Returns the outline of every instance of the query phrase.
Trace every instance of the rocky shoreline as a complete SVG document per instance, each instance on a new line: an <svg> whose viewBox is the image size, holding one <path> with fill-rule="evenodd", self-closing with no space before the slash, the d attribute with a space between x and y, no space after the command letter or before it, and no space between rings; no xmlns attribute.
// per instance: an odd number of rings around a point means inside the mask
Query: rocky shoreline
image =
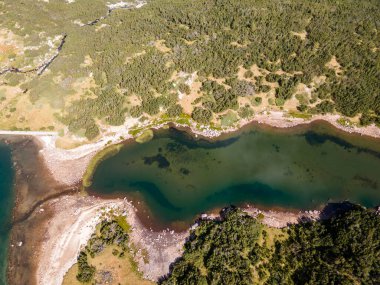
<svg viewBox="0 0 380 285"><path fill-rule="evenodd" d="M85 245L95 229L96 224L109 213L118 213L124 216L131 227L130 242L136 250L134 254L134 258L138 265L138 269L146 280L156 281L161 277L169 272L170 264L180 257L183 251L183 246L189 234L190 229L196 227L196 223L184 231L178 232L168 228L159 231L155 231L143 224L137 215L138 209L125 198L107 200L90 196L82 197L74 196L65 196L49 201L43 208L49 208L52 213L51 219L44 227L45 236L40 245L41 250L38 252L36 277L38 285L60 285L66 272L75 263L81 247ZM290 212L264 211L251 206L242 209L254 217L262 214L262 223L270 227L282 228L298 222L303 219L315 220L319 219L320 211ZM219 214L202 214L200 219L213 219L218 218ZM149 253L148 259L143 253Z"/></svg>

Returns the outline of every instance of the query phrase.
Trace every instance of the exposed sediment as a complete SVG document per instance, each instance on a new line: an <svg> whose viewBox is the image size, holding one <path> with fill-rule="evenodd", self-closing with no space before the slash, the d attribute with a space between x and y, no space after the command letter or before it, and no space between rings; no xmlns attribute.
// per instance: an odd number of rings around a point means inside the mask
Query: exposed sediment
<svg viewBox="0 0 380 285"><path fill-rule="evenodd" d="M11 147L15 173L14 192L15 190L15 205L13 209L12 226L10 237L10 245L8 253L8 264L7 273L9 284L24 284L33 285L33 277L35 274L35 259L34 252L41 240L40 226L44 223L48 221L50 217L49 212L45 212L44 215L33 216L40 204L49 199L76 190L75 186L69 188L58 183L52 178L50 172L46 167L44 160L39 154L41 146L36 139L30 136L7 136L1 138Z"/></svg>

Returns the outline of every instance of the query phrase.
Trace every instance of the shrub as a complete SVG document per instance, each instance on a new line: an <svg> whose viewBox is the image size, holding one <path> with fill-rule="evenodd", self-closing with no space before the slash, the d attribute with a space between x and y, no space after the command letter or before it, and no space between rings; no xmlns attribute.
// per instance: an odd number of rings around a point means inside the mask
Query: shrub
<svg viewBox="0 0 380 285"><path fill-rule="evenodd" d="M325 100L318 104L317 104L315 108L316 108L317 112L324 114L327 113L332 113L334 110L334 103L330 101Z"/></svg>
<svg viewBox="0 0 380 285"><path fill-rule="evenodd" d="M132 106L130 110L130 114L132 117L136 118L140 117L143 113L143 110L141 106Z"/></svg>
<svg viewBox="0 0 380 285"><path fill-rule="evenodd" d="M297 107L297 111L298 109L301 113L302 112L306 111L308 107L307 106L307 105L302 104L298 106Z"/></svg>
<svg viewBox="0 0 380 285"><path fill-rule="evenodd" d="M204 124L205 124L209 123L212 117L212 113L210 110L199 107L195 107L191 115L193 120L194 120L199 123Z"/></svg>
<svg viewBox="0 0 380 285"><path fill-rule="evenodd" d="M259 106L262 102L262 97L255 97L253 103L255 106Z"/></svg>
<svg viewBox="0 0 380 285"><path fill-rule="evenodd" d="M254 73L250 70L248 70L244 73L244 77L246 78L250 78L253 77Z"/></svg>
<svg viewBox="0 0 380 285"><path fill-rule="evenodd" d="M282 98L275 98L275 104L278 106L283 106L285 102L286 101Z"/></svg>
<svg viewBox="0 0 380 285"><path fill-rule="evenodd" d="M241 108L240 108L238 112L238 113L240 117L245 119L253 116L254 112L252 108L246 106Z"/></svg>
<svg viewBox="0 0 380 285"><path fill-rule="evenodd" d="M182 114L183 110L182 106L178 104L171 106L167 111L168 116L172 117L173 118L180 116Z"/></svg>
<svg viewBox="0 0 380 285"><path fill-rule="evenodd" d="M180 83L178 86L179 91L182 93L189 95L191 91L190 87L186 84L184 83Z"/></svg>

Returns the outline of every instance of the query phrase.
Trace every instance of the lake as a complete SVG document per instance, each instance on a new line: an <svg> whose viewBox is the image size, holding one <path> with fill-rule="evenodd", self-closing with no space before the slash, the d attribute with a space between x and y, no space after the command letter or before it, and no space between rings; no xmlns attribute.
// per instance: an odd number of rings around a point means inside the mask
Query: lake
<svg viewBox="0 0 380 285"><path fill-rule="evenodd" d="M14 202L13 183L14 173L11 156L11 152L10 147L0 142L0 218L1 216L0 223L0 284L7 284L6 281L7 256L8 250L9 236L11 225L13 202Z"/></svg>
<svg viewBox="0 0 380 285"><path fill-rule="evenodd" d="M184 132L172 128L156 132L153 140L143 144L128 141L118 154L103 161L95 171L89 193L104 196L132 197L143 201L153 218L165 223L172 223L178 221L189 221L203 212L231 204L239 205L248 203L267 208L308 209L316 209L328 202L347 200L370 207L380 204L380 161L379 142L356 135L348 139L335 133L325 124L314 124L314 126L296 132L289 129L284 131L262 130L255 127L250 127L241 132L213 141L195 138Z"/></svg>

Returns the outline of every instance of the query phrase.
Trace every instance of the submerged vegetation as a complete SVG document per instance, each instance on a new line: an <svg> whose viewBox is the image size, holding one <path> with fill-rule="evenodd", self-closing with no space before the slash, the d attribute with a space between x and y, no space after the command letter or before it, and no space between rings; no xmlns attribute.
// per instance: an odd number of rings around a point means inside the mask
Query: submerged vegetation
<svg viewBox="0 0 380 285"><path fill-rule="evenodd" d="M117 144L115 145L111 145L107 146L103 149L95 154L93 158L90 161L83 176L82 181L82 185L85 187L91 187L93 175L98 165L104 160L110 157L115 155L119 152L122 147L122 144Z"/></svg>
<svg viewBox="0 0 380 285"><path fill-rule="evenodd" d="M367 210L358 206L352 208L328 219L317 221L304 221L298 224L290 226L287 231L281 232L274 235L257 220L237 209L229 208L222 213L220 220L202 220L196 229L191 232L189 240L186 242L183 256L172 265L170 274L162 280L160 284L302 284L378 284L380 280L380 215L371 210Z"/></svg>
<svg viewBox="0 0 380 285"><path fill-rule="evenodd" d="M0 123L6 119L10 128L48 128L43 123L49 120L49 127L92 139L100 136L104 125L122 125L128 117L152 117L167 114L171 117L179 117L183 111L199 123L220 122L217 114L230 110L245 118L255 114L248 108L285 108L287 100L295 98L299 101L297 110L306 113L328 113L336 111L350 117L361 114L360 124L380 123L380 73L379 32L380 6L377 0L358 1L349 0L331 1L231 0L152 0L142 7L138 1L127 5L128 9L115 9L110 12L107 6L118 1L95 0L59 1L27 1L21 5L18 1L5 0L0 3L2 13L0 20L0 39L5 39L5 54L0 57L0 78L3 84L0 88ZM50 119L38 121L35 116L25 114L22 106L27 102L30 109L37 110L43 106L50 110L43 115ZM27 66L38 67L47 58L53 60L40 72L21 73L16 70L25 70ZM190 100L191 108L186 105Z"/></svg>

